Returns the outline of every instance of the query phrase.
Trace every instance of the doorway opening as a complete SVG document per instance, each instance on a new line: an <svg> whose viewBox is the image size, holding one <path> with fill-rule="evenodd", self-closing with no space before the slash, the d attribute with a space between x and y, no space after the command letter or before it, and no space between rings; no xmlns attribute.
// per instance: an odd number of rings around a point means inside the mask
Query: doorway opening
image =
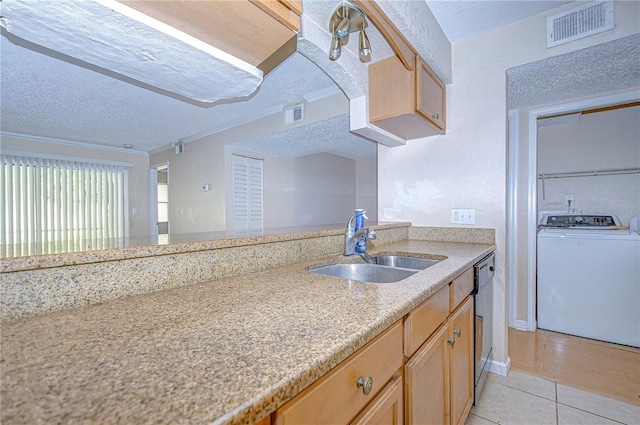
<svg viewBox="0 0 640 425"><path fill-rule="evenodd" d="M158 237L157 244L167 244L169 241L170 228L169 189L169 164L165 163L151 167L150 172L150 234Z"/></svg>
<svg viewBox="0 0 640 425"><path fill-rule="evenodd" d="M509 115L509 143L508 203L507 224L511 230L508 242L507 257L509 304L509 327L532 331L537 330L536 307L537 234L539 205L541 201L542 186L539 182L538 161L538 119L547 117L573 114L581 111L638 101L638 91L633 91L561 104L545 106L536 109L510 110ZM523 285L516 285L519 280L526 281L526 291ZM518 220L525 217L527 220Z"/></svg>

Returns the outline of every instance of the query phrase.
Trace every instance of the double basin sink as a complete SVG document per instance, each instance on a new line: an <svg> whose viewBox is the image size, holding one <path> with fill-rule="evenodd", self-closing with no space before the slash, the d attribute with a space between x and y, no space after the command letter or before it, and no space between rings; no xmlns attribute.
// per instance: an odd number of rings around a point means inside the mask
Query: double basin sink
<svg viewBox="0 0 640 425"><path fill-rule="evenodd" d="M310 269L313 273L337 277L353 280L376 283L390 283L397 282L406 278L437 263L442 260L399 255L382 255L374 257L375 263L333 264L316 268Z"/></svg>

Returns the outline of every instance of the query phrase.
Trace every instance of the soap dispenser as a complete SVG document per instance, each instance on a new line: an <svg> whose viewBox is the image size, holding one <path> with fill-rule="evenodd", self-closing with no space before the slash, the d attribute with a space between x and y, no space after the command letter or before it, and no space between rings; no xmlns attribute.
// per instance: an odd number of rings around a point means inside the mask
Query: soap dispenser
<svg viewBox="0 0 640 425"><path fill-rule="evenodd" d="M355 215L355 231L356 231L364 227L365 221L368 217L366 215L366 211L363 209L357 209L354 211ZM360 253L366 252L366 237L360 237L356 243L355 252Z"/></svg>

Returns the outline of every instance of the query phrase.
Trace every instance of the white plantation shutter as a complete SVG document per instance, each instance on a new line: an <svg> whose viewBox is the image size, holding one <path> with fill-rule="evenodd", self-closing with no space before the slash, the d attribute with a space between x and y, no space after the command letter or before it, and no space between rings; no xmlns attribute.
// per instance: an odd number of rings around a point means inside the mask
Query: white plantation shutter
<svg viewBox="0 0 640 425"><path fill-rule="evenodd" d="M233 231L251 231L262 230L263 224L263 160L236 155L232 155L233 181Z"/></svg>
<svg viewBox="0 0 640 425"><path fill-rule="evenodd" d="M104 242L109 239L126 237L126 201L127 173L124 167L116 165L85 163L72 160L37 158L15 155L1 155L0 160L0 203L0 244L3 256L42 254L91 248L109 247L112 242Z"/></svg>

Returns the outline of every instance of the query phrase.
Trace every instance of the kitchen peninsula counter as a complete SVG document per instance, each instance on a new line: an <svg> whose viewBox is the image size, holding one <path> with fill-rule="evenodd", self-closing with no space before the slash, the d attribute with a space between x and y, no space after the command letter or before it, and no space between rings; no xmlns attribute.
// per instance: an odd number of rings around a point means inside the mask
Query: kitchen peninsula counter
<svg viewBox="0 0 640 425"><path fill-rule="evenodd" d="M376 247L378 252L395 252L448 257L443 261L400 282L381 284L357 282L307 272L308 267L338 261L357 261L359 257L327 257L242 275L122 299L86 307L1 323L1 420L2 424L25 423L204 423L227 424L253 423L265 417L349 356L495 248L493 244L441 242L406 240Z"/></svg>

